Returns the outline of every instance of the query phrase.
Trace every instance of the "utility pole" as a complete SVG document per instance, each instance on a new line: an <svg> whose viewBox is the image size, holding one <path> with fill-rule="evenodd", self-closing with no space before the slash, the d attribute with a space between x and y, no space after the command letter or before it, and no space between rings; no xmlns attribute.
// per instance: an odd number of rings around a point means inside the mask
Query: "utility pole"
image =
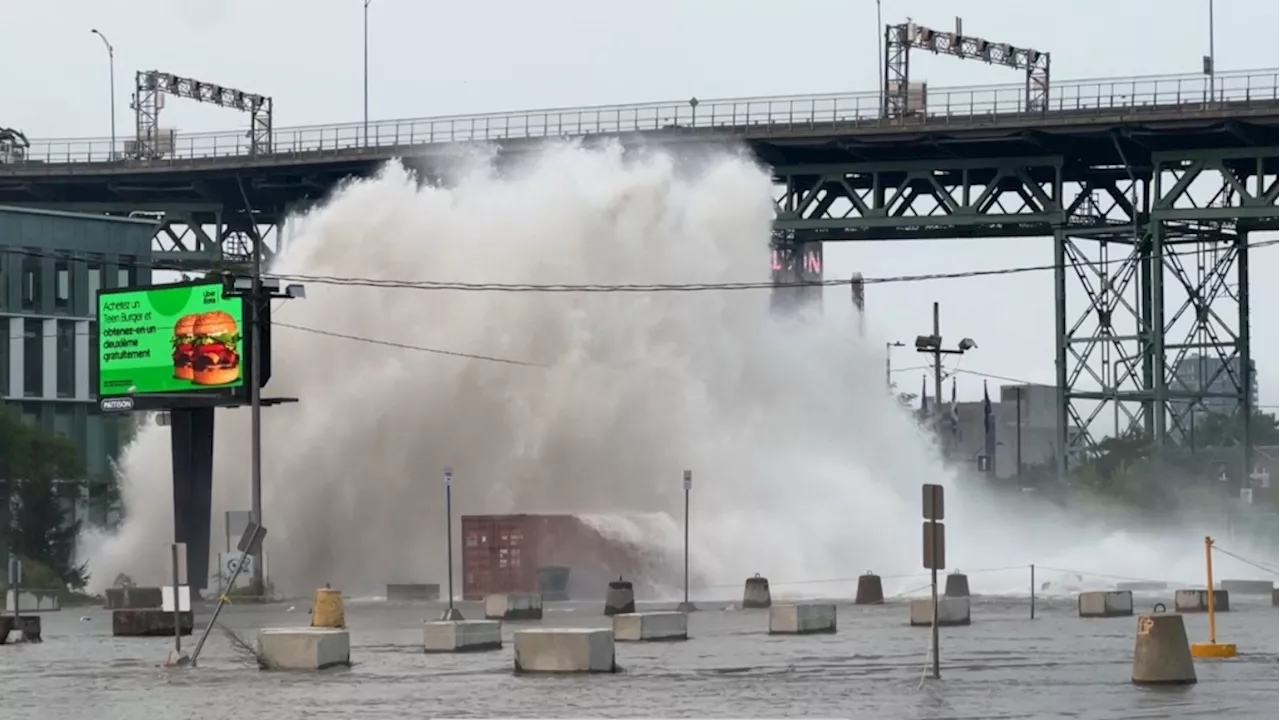
<svg viewBox="0 0 1280 720"><path fill-rule="evenodd" d="M941 418L940 408L941 404L943 373L942 359L944 355L961 355L970 350L978 348L976 342L967 336L960 341L955 349L944 348L940 325L940 303L934 302L932 308L932 334L917 336L915 346L917 352L932 355L935 394L934 409L935 425Z"/></svg>
<svg viewBox="0 0 1280 720"><path fill-rule="evenodd" d="M253 243L251 277L236 276L232 284L231 296L247 297L249 322L249 376L247 380L251 413L251 520L256 526L263 527L262 488L262 467L261 386L263 382L261 375L262 310L265 304L276 298L305 299L305 287L298 284L290 284L282 289L278 279L272 278L265 285L262 276L263 239L257 227L251 205L241 183L239 187L246 211L249 235ZM259 542L255 547L251 579L252 593L258 597L265 597L265 589L262 546Z"/></svg>
<svg viewBox="0 0 1280 720"><path fill-rule="evenodd" d="M262 507L262 451L260 371L261 365L261 352L260 305L263 299L261 271L262 241L256 227L251 234L253 246L252 281L250 308L250 328L251 332L250 359L251 451L251 469L252 521L259 526L263 526ZM253 562L252 594L261 599L266 597L263 569L263 553L259 551ZM255 222L251 214L248 221Z"/></svg>

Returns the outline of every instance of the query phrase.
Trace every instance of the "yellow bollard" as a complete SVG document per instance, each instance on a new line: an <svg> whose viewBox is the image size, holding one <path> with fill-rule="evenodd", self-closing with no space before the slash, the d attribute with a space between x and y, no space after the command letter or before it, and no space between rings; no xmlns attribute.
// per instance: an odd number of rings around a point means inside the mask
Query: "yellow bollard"
<svg viewBox="0 0 1280 720"><path fill-rule="evenodd" d="M1216 627L1214 585L1212 567L1212 549L1214 542L1211 537L1206 536L1204 540L1205 548L1206 572L1206 595L1208 619L1209 643L1190 643L1190 650L1192 657L1199 659L1210 659L1233 658L1237 656L1236 644L1217 643Z"/></svg>
<svg viewBox="0 0 1280 720"><path fill-rule="evenodd" d="M340 591L325 587L317 589L315 593L311 618L311 627L322 628L345 628L344 610L342 597Z"/></svg>

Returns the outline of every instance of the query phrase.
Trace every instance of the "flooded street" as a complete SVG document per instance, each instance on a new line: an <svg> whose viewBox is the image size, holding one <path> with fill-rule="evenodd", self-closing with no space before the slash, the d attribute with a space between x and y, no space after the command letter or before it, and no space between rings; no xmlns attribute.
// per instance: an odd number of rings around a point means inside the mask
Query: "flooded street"
<svg viewBox="0 0 1280 720"><path fill-rule="evenodd" d="M109 612L99 609L70 609L44 615L44 643L0 647L0 717L48 720L170 718L219 720L237 718L609 717L851 717L952 718L1072 717L1084 718L1189 717L1229 714L1233 718L1274 717L1277 704L1277 614L1266 598L1232 598L1232 611L1218 615L1219 641L1238 644L1239 659L1197 662L1198 685L1155 691L1130 684L1135 618L1079 620L1074 598L1039 599L1036 620L1030 620L1026 599L974 598L972 627L942 630L942 682L922 681L928 648L929 630L908 627L905 601L878 606L840 605L837 636L768 637L767 611L724 610L732 602L706 603L689 620L689 642L616 645L621 674L565 677L513 676L510 644L500 651L457 655L422 654L420 622L437 617L440 606L349 601L346 612L352 635L352 668L314 674L264 673L252 666L216 628L194 671L161 668L173 639L112 638ZM219 622L252 642L256 628L307 624L307 601L292 604L227 607ZM549 604L543 626L609 627L600 603ZM1198 642L1208 635L1205 615L1184 615L1190 639ZM1139 611L1167 598L1134 597ZM466 618L481 617L479 605L462 604ZM538 623L507 623L504 639L517 629ZM197 614L198 629L208 621L208 608ZM189 652L196 639L182 639Z"/></svg>

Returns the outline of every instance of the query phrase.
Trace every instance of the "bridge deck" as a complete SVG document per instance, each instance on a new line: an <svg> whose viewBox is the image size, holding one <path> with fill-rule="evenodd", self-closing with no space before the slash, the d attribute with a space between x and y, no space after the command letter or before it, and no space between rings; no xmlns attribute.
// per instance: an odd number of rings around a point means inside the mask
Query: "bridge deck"
<svg viewBox="0 0 1280 720"><path fill-rule="evenodd" d="M579 108L376 122L365 126L360 123L280 129L273 133L273 152L253 154L244 131L179 135L172 154L157 160L112 160L120 157L123 139L114 150L109 139L34 140L24 162L0 164L0 178L168 173L172 171L243 169L377 161L399 156L432 154L433 150L456 143L497 142L510 149L552 137L656 136L673 141L744 141L780 147L801 147L836 142L865 146L869 157L884 159L887 150L927 135L968 135L972 140L998 133L1048 132L1122 125L1201 124L1255 119L1274 122L1280 98L1280 71L1262 70L1218 74L1212 96L1207 77L1200 75L1073 81L1053 86L1048 111L1027 112L1023 85L930 90L926 114L904 118L881 118L879 93L739 99Z"/></svg>

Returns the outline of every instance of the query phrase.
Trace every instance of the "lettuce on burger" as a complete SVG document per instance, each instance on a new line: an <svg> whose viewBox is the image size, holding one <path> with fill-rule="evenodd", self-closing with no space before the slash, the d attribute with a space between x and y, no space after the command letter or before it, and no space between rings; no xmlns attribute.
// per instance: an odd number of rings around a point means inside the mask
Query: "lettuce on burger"
<svg viewBox="0 0 1280 720"><path fill-rule="evenodd" d="M235 382L240 378L240 358L237 348L240 337L235 319L228 313L221 311L211 311L199 315L193 327L194 337L193 382L198 385L223 385Z"/></svg>
<svg viewBox="0 0 1280 720"><path fill-rule="evenodd" d="M189 314L181 317L174 326L174 336L172 340L174 351L172 357L174 368L174 377L178 379L193 380L193 367L195 338L194 329L198 314Z"/></svg>

